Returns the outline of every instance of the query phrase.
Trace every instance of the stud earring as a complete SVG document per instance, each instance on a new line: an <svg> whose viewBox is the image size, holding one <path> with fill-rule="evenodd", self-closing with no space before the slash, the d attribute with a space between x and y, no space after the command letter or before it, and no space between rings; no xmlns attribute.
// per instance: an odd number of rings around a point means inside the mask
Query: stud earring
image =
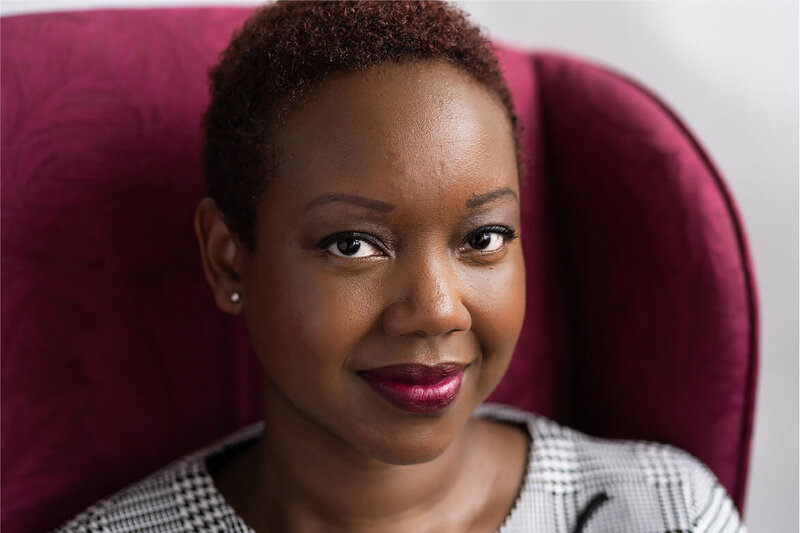
<svg viewBox="0 0 800 533"><path fill-rule="evenodd" d="M241 295L240 293L235 291L230 294L230 298L231 302L236 303L238 303L241 299Z"/></svg>

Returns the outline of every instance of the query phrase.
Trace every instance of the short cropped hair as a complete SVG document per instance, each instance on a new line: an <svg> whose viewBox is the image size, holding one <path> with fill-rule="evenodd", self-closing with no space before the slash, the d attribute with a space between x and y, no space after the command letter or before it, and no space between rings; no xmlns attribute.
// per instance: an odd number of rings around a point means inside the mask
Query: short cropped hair
<svg viewBox="0 0 800 533"><path fill-rule="evenodd" d="M234 35L218 64L210 71L210 103L202 120L205 133L202 161L209 196L214 199L228 226L246 247L252 251L256 241L255 227L258 201L276 167L277 153L274 140L281 124L304 96L332 73L363 70L388 62L400 64L417 60L441 60L460 68L496 96L504 107L512 128L520 171L519 123L514 111L512 99L489 41L458 7L436 1L375 1L287 2L279 1L258 9Z"/></svg>

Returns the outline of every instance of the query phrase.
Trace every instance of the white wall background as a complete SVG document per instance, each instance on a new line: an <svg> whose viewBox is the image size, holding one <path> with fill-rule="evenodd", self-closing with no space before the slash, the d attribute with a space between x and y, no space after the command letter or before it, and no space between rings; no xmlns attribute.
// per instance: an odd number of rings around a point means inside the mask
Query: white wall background
<svg viewBox="0 0 800 533"><path fill-rule="evenodd" d="M761 365L746 520L751 532L799 532L798 520L798 118L798 4L794 2L667 2L550 1L528 2L462 2L463 7L499 41L525 47L541 47L572 52L608 64L649 86L682 116L711 154L726 178L743 215L755 264L761 307ZM158 5L240 4L249 2L223 0L2 0L0 14L55 10Z"/></svg>

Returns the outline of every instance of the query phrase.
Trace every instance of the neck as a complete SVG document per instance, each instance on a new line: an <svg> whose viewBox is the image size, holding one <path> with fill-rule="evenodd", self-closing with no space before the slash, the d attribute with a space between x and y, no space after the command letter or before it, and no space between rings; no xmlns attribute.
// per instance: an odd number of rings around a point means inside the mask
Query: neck
<svg viewBox="0 0 800 533"><path fill-rule="evenodd" d="M448 502L465 483L458 481L464 474L475 445L473 424L467 423L454 440L441 455L425 463L410 465L389 464L366 455L298 411L277 391L265 382L265 432L255 453L259 464L257 489L261 503L255 511L254 524L279 525L278 530L389 530L387 524L410 524L416 521L430 525L431 516L446 516L436 511L448 507Z"/></svg>

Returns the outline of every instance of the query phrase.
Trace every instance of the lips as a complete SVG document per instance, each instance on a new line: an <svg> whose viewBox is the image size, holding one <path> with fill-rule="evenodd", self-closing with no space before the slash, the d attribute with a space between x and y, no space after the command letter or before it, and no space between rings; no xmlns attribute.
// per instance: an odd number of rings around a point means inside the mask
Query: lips
<svg viewBox="0 0 800 533"><path fill-rule="evenodd" d="M464 364L446 363L433 366L414 364L393 365L358 373L362 378L382 397L400 409L416 413L433 413L445 409L456 399L462 384Z"/></svg>

